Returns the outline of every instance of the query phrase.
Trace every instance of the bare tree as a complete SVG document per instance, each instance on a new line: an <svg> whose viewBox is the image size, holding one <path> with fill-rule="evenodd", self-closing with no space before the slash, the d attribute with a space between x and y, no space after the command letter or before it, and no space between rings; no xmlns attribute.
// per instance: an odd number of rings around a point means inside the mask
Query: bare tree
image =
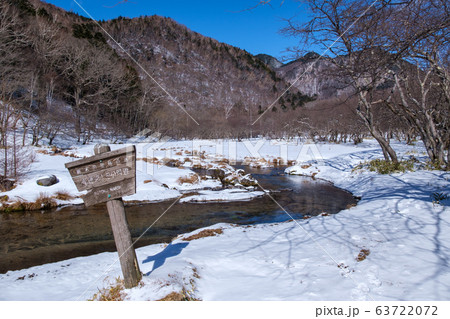
<svg viewBox="0 0 450 319"><path fill-rule="evenodd" d="M111 52L106 50L105 51L95 50L92 46L81 41L73 41L66 45L59 67L68 80L65 84L65 100L71 105L76 118L75 123L75 130L79 141L87 142L92 136L96 130L97 125L100 118L105 116L107 112L119 112L121 107L119 97L130 88L123 68L120 64L116 64Z"/></svg>
<svg viewBox="0 0 450 319"><path fill-rule="evenodd" d="M17 144L17 131L21 116L20 109L22 104L27 98L27 92L25 88L28 82L30 73L24 64L24 57L29 41L27 30L18 22L18 14L14 7L3 1L0 4L0 110L0 133L1 155L0 168L2 176L2 182L8 178L17 178L28 167L30 156L26 154L26 149Z"/></svg>
<svg viewBox="0 0 450 319"><path fill-rule="evenodd" d="M398 161L396 153L390 145L389 140L383 134L374 115L374 104L378 103L379 93L376 88L384 79L389 68L396 56L386 53L383 48L383 39L379 38L379 33L384 31L384 20L390 16L389 7L385 1L376 3L371 1L311 0L305 2L314 16L308 23L299 24L291 20L288 26L284 29L285 33L295 36L299 36L302 41L322 46L325 52L331 52L323 58L332 62L335 67L335 75L348 80L358 98L356 112L370 133L378 141L386 160Z"/></svg>
<svg viewBox="0 0 450 319"><path fill-rule="evenodd" d="M402 60L397 61L395 72L392 72L395 82L393 94L386 102L387 106L396 114L404 118L419 134L425 146L431 161L438 166L446 164L447 169L450 169L450 129L450 74L449 70L450 38L450 8L448 1L438 0L421 1L417 0L395 11L390 27L393 32L385 38L390 47L404 47L402 54ZM447 150L447 158L444 157Z"/></svg>
<svg viewBox="0 0 450 319"><path fill-rule="evenodd" d="M323 56L334 64L337 76L349 79L358 100L356 111L370 133L380 144L386 160L397 161L397 155L388 142L392 134L392 129L385 129L387 116L381 109L387 105L394 116L405 121L409 127L414 127L421 137L433 162L444 163L444 153L449 146L448 138L449 88L448 68L449 42L449 4L446 0L365 1L343 0L307 0L306 2L313 16L309 22L299 24L291 20L283 32L300 38L302 42L320 45L331 54Z"/></svg>

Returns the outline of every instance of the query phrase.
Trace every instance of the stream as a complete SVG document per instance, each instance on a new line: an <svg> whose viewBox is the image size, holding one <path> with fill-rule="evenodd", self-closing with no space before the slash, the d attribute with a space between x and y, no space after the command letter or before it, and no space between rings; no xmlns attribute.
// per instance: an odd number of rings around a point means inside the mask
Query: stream
<svg viewBox="0 0 450 319"><path fill-rule="evenodd" d="M42 211L32 211L8 214L0 214L0 273L81 256L85 256L107 251L116 251L110 223L105 204L101 204L86 208L83 204ZM168 242L179 234L218 223L252 224L259 223L281 222L291 219L268 195L248 201L209 203L178 203L171 207L163 217L135 244L135 248L155 243ZM253 169L247 166L236 166L253 175L264 189L271 190L274 199L295 218L301 218L305 215L318 215L324 212L331 214L337 213L350 205L356 204L356 200L350 193L335 187L331 183L306 177L285 175L284 167L265 169ZM137 238L173 203L174 199L155 203L126 205L126 214L133 238Z"/></svg>

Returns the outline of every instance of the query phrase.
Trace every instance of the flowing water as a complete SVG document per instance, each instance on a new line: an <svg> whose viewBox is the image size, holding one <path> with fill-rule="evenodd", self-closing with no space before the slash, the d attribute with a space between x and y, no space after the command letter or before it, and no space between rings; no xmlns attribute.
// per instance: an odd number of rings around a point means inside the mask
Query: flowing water
<svg viewBox="0 0 450 319"><path fill-rule="evenodd" d="M85 256L106 251L116 251L109 219L104 203L89 208L79 205L49 210L7 214L0 214L0 273L80 256ZM223 222L239 224L248 224L286 221L290 219L270 197L265 196L248 201L212 203L177 203L166 212L136 244L135 248L154 243L168 242L179 234L191 231L195 229ZM317 215L325 212L331 214L336 213L350 205L356 204L356 199L349 193L335 187L327 182L299 176L283 175L284 168L256 169L237 166L244 169L255 177L263 188L273 191L272 197L295 218L300 218L305 215ZM160 202L126 206L126 213L132 236L137 238L172 204L173 200Z"/></svg>

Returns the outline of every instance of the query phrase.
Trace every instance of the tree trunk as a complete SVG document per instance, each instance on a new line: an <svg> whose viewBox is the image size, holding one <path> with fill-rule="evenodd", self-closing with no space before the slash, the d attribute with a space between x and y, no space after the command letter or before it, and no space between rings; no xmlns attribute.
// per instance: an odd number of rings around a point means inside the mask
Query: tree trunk
<svg viewBox="0 0 450 319"><path fill-rule="evenodd" d="M3 140L4 150L4 177L7 178L8 176L8 147L7 140L7 136L6 133Z"/></svg>
<svg viewBox="0 0 450 319"><path fill-rule="evenodd" d="M357 109L357 113L363 121L365 125L368 129L370 133L376 140L379 144L381 148L386 161L391 161L398 164L398 159L395 150L390 146L389 141L383 135L375 126L373 120L373 116L370 103L368 102L364 93L360 93L359 96L360 100L360 104ZM365 109L361 111L361 107Z"/></svg>
<svg viewBox="0 0 450 319"><path fill-rule="evenodd" d="M450 142L447 150L447 161L446 170L450 170Z"/></svg>
<svg viewBox="0 0 450 319"><path fill-rule="evenodd" d="M17 155L16 136L16 127L13 127L13 163L12 161L13 167L13 177L16 178L17 178L17 168L18 164Z"/></svg>

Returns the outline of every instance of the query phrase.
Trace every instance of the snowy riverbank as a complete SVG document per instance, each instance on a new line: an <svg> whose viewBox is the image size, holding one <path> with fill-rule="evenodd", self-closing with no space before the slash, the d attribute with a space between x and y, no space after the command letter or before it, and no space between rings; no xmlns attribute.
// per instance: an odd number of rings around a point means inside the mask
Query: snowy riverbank
<svg viewBox="0 0 450 319"><path fill-rule="evenodd" d="M122 291L123 299L138 300L158 300L173 292L183 293L188 298L206 300L447 300L450 296L450 214L449 201L434 202L433 193L449 194L450 176L448 172L423 170L385 175L354 169L359 163L383 156L374 141L367 141L358 146L325 144L308 147L280 142L261 144L257 151L264 160L253 160L260 163L268 163L277 158L308 161L308 156L320 160L311 166L303 164L286 169L290 173L310 175L328 180L362 198L358 205L331 216L321 216L283 223L248 226L221 224L208 227L211 231L189 238L202 230L179 236L169 244L157 244L137 249L137 255L144 278L140 287ZM110 286L121 273L116 253L102 253L97 255L82 257L7 273L0 275L0 300L84 300L92 297L99 289ZM180 175L190 174L190 170L163 166L160 179L143 175L138 180L153 179L170 187L164 187L164 196L176 198L183 187L172 188ZM403 158L412 155L419 158L424 154L421 146L407 146L401 143L393 143L396 149ZM167 142L161 152L171 148L177 153L189 152L189 142ZM238 143L235 153L238 160L257 156L242 143ZM47 170L62 165L69 158L53 156L42 174L48 174ZM59 186L73 193L73 188L61 168ZM151 182L144 184L154 193L161 191L156 183ZM218 154L207 146L204 155L212 158ZM23 197L23 185L13 190ZM213 180L205 180L202 185L212 186ZM209 196L211 191L203 191L198 196ZM38 158L40 165L47 163L45 158ZM86 149L76 150L81 154L90 152Z"/></svg>

